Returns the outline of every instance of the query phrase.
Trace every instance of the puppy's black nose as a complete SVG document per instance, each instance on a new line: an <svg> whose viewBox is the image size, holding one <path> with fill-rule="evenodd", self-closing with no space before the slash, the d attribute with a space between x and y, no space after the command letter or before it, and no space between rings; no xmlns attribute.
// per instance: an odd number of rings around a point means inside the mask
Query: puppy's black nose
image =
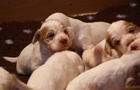
<svg viewBox="0 0 140 90"><path fill-rule="evenodd" d="M131 50L137 50L137 46L136 45L132 45L131 48Z"/></svg>
<svg viewBox="0 0 140 90"><path fill-rule="evenodd" d="M65 44L67 43L67 39L62 39L61 38L60 43Z"/></svg>

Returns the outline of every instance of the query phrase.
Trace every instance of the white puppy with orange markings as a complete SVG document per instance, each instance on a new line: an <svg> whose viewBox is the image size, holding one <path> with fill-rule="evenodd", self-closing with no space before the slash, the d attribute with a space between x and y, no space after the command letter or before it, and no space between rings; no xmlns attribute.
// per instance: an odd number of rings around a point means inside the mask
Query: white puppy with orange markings
<svg viewBox="0 0 140 90"><path fill-rule="evenodd" d="M94 47L92 49L88 49L83 52L82 57L85 68L85 70L88 70L102 63L115 58L119 58L119 56L115 50L113 48L112 51L112 55L111 56L107 53L106 52L104 48L105 46L105 40L102 41Z"/></svg>
<svg viewBox="0 0 140 90"><path fill-rule="evenodd" d="M68 28L69 28L70 38L71 36L73 38L72 43L72 47L70 47L76 51L79 51L88 49L93 47L105 38L106 32L108 28L110 25L110 23L104 22L97 22L87 23L80 21L81 20L71 18L61 13L55 13L51 15L46 19L46 21L51 20L55 20L59 21L63 24Z"/></svg>
<svg viewBox="0 0 140 90"><path fill-rule="evenodd" d="M83 73L78 76L69 83L66 89L67 90L95 90L93 89L102 90L109 90L113 88L120 88L125 87L125 81L126 81L133 70L134 69L138 66L139 68L140 64L140 50L135 50L131 48L128 53L123 54L119 59L114 59L103 63Z"/></svg>
<svg viewBox="0 0 140 90"><path fill-rule="evenodd" d="M71 39L68 32L67 27L66 27L61 23L59 21L53 20L52 20L45 22L41 27L41 28L37 30L33 38L32 43L27 46L23 49L18 57L14 58L9 57L5 57L3 58L11 62L17 62L17 66L16 67L17 71L19 74L28 75L30 74L41 65L45 63L45 62L52 54L56 52L65 50L69 49L72 43Z"/></svg>
<svg viewBox="0 0 140 90"><path fill-rule="evenodd" d="M33 39L32 43L25 47L22 51L18 57L14 58L8 57L4 57L4 59L5 59L12 62L17 62L17 71L19 74L28 75L30 74L47 60L47 58L51 56L52 54L56 52L65 50L71 48L77 51L85 50L85 49L93 47L95 45L105 38L105 34L107 29L110 25L109 23L103 22L85 23L79 20L75 19L73 19L61 13L56 13L51 15L46 19L46 20L39 30L37 30L33 38Z"/></svg>
<svg viewBox="0 0 140 90"><path fill-rule="evenodd" d="M140 33L140 28L134 24L130 22L122 20L118 20L120 21L117 21L111 24L107 31L106 40L105 47L105 51L110 55L112 54L112 50L110 49L115 49L120 57L122 55L127 51L127 49L130 43L131 44L135 38L135 36L136 36L139 31Z"/></svg>
<svg viewBox="0 0 140 90"><path fill-rule="evenodd" d="M79 55L74 52L70 51L61 51L63 52L58 52L54 54L49 58L47 62L34 71L30 77L27 83L28 86L34 89L41 90L65 90L66 87L69 82L74 78L84 71L84 68L83 63Z"/></svg>
<svg viewBox="0 0 140 90"><path fill-rule="evenodd" d="M95 48L89 49L84 51L82 56L86 71L87 70L91 68L94 67L103 62L107 61L111 59L118 58L125 53L129 45L130 44L131 44L136 37L137 33L140 32L140 28L133 24L129 22L122 20L118 20L120 21L117 21L111 24L107 31L106 38L106 39L101 42L94 47Z"/></svg>

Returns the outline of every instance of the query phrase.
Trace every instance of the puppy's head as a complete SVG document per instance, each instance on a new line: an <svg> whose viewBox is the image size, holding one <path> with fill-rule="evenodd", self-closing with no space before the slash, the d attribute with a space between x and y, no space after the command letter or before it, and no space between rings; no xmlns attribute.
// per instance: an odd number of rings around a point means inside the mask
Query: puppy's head
<svg viewBox="0 0 140 90"><path fill-rule="evenodd" d="M32 42L33 44L37 41L42 42L40 43L44 44L45 47L48 48L54 52L60 51L64 50L69 49L72 44L72 39L71 41L70 36L68 30L66 26L60 22L56 20L51 20L47 21L43 24L39 30L37 30L33 38Z"/></svg>
<svg viewBox="0 0 140 90"><path fill-rule="evenodd" d="M135 51L136 50L140 50L140 33L137 34L139 35L137 35L135 40L129 45L127 53L128 52Z"/></svg>
<svg viewBox="0 0 140 90"><path fill-rule="evenodd" d="M120 55L124 54L127 50L128 46L130 45L132 41L134 41L136 35L140 30L140 28L135 25L132 23L122 20L118 21L117 21L111 24L111 25L108 29L106 36L105 51L110 55L112 54L111 49L115 49L118 53Z"/></svg>

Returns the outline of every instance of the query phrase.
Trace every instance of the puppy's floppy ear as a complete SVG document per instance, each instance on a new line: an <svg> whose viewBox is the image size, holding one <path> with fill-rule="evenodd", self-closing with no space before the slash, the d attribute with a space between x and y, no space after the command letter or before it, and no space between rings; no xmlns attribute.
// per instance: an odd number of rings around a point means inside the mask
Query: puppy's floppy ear
<svg viewBox="0 0 140 90"><path fill-rule="evenodd" d="M108 32L106 34L105 46L104 50L105 48L105 52L111 56L112 56L112 54L111 41L110 40L111 38Z"/></svg>
<svg viewBox="0 0 140 90"><path fill-rule="evenodd" d="M33 44L40 39L40 29L38 29L35 33L33 37L32 42Z"/></svg>
<svg viewBox="0 0 140 90"><path fill-rule="evenodd" d="M111 56L112 56L112 50L110 45L106 40L105 45L105 52Z"/></svg>
<svg viewBox="0 0 140 90"><path fill-rule="evenodd" d="M75 31L73 27L67 27L69 34L71 40L73 40L75 36L75 34L74 36Z"/></svg>

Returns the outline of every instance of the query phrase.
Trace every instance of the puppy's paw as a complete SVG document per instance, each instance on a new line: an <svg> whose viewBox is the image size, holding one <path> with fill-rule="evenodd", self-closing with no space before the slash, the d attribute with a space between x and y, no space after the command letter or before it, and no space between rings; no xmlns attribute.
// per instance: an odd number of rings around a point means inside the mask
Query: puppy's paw
<svg viewBox="0 0 140 90"><path fill-rule="evenodd" d="M100 46L96 46L94 50L94 54L97 58L100 57L101 57L102 53L102 48Z"/></svg>
<svg viewBox="0 0 140 90"><path fill-rule="evenodd" d="M93 52L96 62L97 60L100 64L100 62L102 59L102 51L103 51L101 47L100 46L96 46Z"/></svg>
<svg viewBox="0 0 140 90"><path fill-rule="evenodd" d="M136 85L136 82L135 78L131 77L128 77L125 83L125 86L128 87Z"/></svg>

